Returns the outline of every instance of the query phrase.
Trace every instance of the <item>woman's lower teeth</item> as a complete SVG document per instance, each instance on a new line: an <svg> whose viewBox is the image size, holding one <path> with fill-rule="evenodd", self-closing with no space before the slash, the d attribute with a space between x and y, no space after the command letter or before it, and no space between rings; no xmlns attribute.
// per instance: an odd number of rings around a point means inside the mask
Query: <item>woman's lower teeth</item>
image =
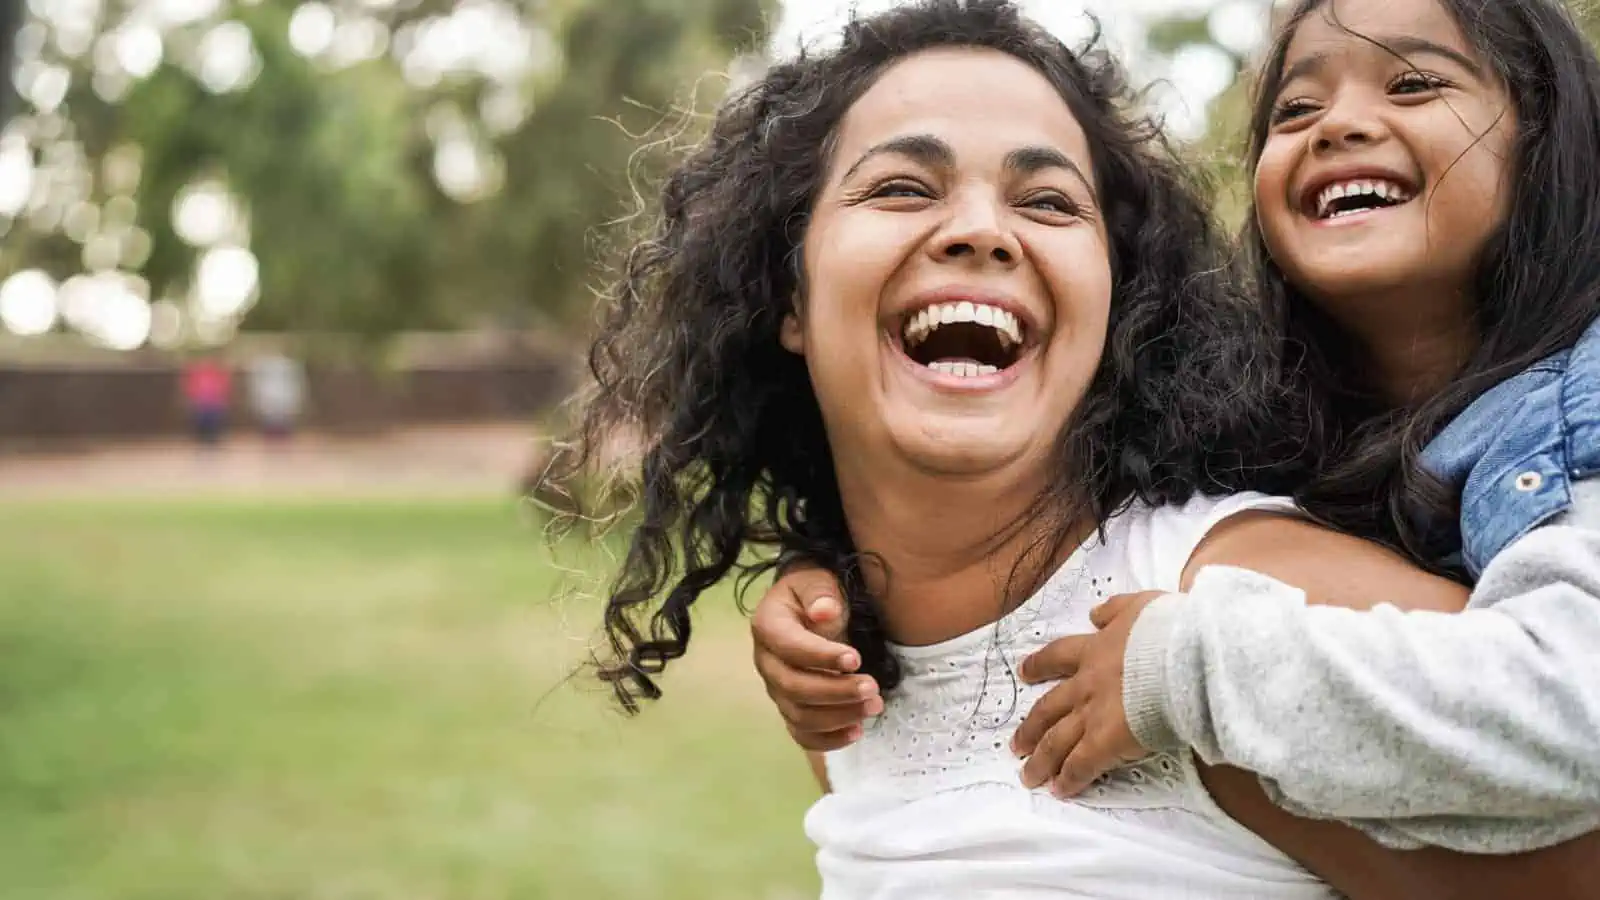
<svg viewBox="0 0 1600 900"><path fill-rule="evenodd" d="M940 360L928 364L928 368L942 373L959 377L976 377L994 374L999 371L997 366L961 361L950 361Z"/></svg>

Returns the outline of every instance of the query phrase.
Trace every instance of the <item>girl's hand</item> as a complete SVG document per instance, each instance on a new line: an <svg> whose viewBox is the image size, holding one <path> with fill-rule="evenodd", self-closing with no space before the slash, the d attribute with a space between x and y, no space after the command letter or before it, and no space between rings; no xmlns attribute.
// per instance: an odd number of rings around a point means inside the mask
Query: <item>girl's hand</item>
<svg viewBox="0 0 1600 900"><path fill-rule="evenodd" d="M751 619L755 666L797 745L812 751L830 751L846 746L860 737L862 721L883 711L876 680L853 674L860 666L859 654L844 641L847 612L838 583L830 573L817 568L796 568L779 578L761 599Z"/></svg>
<svg viewBox="0 0 1600 900"><path fill-rule="evenodd" d="M1091 612L1091 622L1100 630L1094 634L1069 636L1055 641L1022 661L1020 676L1029 683L1064 679L1034 705L1013 738L1013 752L1027 759L1021 779L1030 790L1051 782L1053 794L1064 799L1076 795L1108 771L1148 755L1129 729L1123 702L1124 655L1132 628L1140 612L1162 592L1146 592L1115 596Z"/></svg>

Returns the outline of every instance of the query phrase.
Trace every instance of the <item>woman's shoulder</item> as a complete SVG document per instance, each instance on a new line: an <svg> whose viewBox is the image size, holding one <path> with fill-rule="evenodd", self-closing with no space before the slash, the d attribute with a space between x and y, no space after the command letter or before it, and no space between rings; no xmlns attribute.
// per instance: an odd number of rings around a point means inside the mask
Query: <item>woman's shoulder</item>
<svg viewBox="0 0 1600 900"><path fill-rule="evenodd" d="M1134 501L1107 521L1104 531L1105 548L1119 552L1134 581L1144 590L1177 591L1187 562L1207 536L1223 522L1244 513L1264 513L1293 516L1299 515L1299 508L1291 498L1255 492L1242 492L1222 495L1196 494L1184 502L1155 505Z"/></svg>
<svg viewBox="0 0 1600 900"><path fill-rule="evenodd" d="M1134 500L1107 520L1107 529L1147 534L1156 533L1164 536L1207 531L1221 521L1244 512L1267 512L1298 516L1299 508L1292 498L1252 491L1222 494L1195 494L1181 502L1152 504Z"/></svg>

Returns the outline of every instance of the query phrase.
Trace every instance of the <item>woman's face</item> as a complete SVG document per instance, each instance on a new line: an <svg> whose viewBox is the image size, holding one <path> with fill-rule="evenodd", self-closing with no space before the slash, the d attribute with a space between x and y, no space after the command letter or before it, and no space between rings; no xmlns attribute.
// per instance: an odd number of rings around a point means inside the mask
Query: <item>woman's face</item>
<svg viewBox="0 0 1600 900"><path fill-rule="evenodd" d="M1106 338L1112 278L1089 147L1077 120L1049 82L1027 64L996 51L942 48L908 57L887 70L847 113L836 136L826 180L813 209L804 240L804 294L783 328L783 346L805 357L841 477L905 471L964 478L1002 473L1025 479L1042 479L1052 446L1091 382Z"/></svg>
<svg viewBox="0 0 1600 900"><path fill-rule="evenodd" d="M1472 48L1450 14L1435 0L1332 0L1302 21L1288 46L1269 131L1256 172L1255 193L1260 227L1271 256L1293 284L1343 318L1358 311L1359 297L1391 298L1398 288L1420 304L1428 297L1446 297L1450 310L1412 310L1466 317L1472 313L1466 291L1487 241L1505 215L1516 121L1507 91L1487 62Z"/></svg>

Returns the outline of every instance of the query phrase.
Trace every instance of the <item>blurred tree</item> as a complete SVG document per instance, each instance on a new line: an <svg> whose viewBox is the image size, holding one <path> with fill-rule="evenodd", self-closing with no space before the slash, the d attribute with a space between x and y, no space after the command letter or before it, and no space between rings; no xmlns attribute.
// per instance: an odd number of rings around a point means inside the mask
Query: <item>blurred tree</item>
<svg viewBox="0 0 1600 900"><path fill-rule="evenodd" d="M210 315L224 334L244 313L244 327L347 333L377 340L402 329L574 320L585 309L595 230L629 208L628 171L643 138L720 96L726 80L705 77L762 45L778 0L422 0L400 4L219 2L192 21L162 21L145 0L128 0L85 18L83 4L38 0L19 40L18 86L27 103L5 131L13 149L21 139L35 164L32 195L11 223L0 208L0 277L29 266L87 285L84 273L118 273L140 293L175 301L161 313L188 316L191 331Z"/></svg>
<svg viewBox="0 0 1600 900"><path fill-rule="evenodd" d="M1204 13L1177 13L1150 21L1146 33L1146 43L1149 49L1163 56L1170 57L1191 46L1200 45L1221 50L1232 64L1231 85L1206 105L1206 131L1190 147L1195 159L1207 169L1214 179L1218 193L1219 214L1231 225L1237 225L1249 204L1243 172L1244 133L1248 120L1248 96L1249 68L1254 58L1216 41L1210 16ZM1261 16L1271 16L1271 6L1263 1Z"/></svg>
<svg viewBox="0 0 1600 900"><path fill-rule="evenodd" d="M16 38L23 16L23 0L0 0L0 73L12 72ZM14 104L17 98L9 79L0 79L0 121L4 121L12 113Z"/></svg>
<svg viewBox="0 0 1600 900"><path fill-rule="evenodd" d="M776 0L756 4L740 0L611 0L586 4L576 10L563 28L561 50L569 65L559 87L536 105L525 125L504 138L505 189L481 208L462 208L457 215L462 227L450 232L470 238L502 303L494 308L511 324L523 324L531 315L566 320L587 310L594 270L588 265L612 235L603 226L639 211L632 192L659 172L663 154L686 137L681 130L697 128L696 117L722 98L729 84L725 74L733 51L764 46L766 23L776 12Z"/></svg>
<svg viewBox="0 0 1600 900"><path fill-rule="evenodd" d="M1214 44L1206 15L1175 15L1159 19L1151 23L1146 32L1146 42L1152 49L1165 54L1171 54L1189 44Z"/></svg>

